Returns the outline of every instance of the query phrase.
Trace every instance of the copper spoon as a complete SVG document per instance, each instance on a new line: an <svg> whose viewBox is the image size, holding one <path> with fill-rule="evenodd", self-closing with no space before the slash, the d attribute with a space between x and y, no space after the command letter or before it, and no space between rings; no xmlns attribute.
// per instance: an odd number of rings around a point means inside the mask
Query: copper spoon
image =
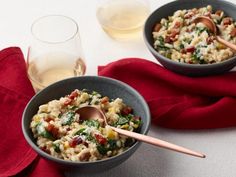
<svg viewBox="0 0 236 177"><path fill-rule="evenodd" d="M131 137L137 140L141 141L157 146L165 148L171 150L194 156L203 158L207 157L205 155L188 149L171 143L155 138L141 134L118 128L108 125L106 116L105 115L102 110L99 109L93 106L86 106L80 108L76 111L80 116L80 120L87 120L92 118L95 119L99 119L99 118L104 120L106 126L108 126L116 132L126 136Z"/></svg>
<svg viewBox="0 0 236 177"><path fill-rule="evenodd" d="M196 17L193 21L193 23L197 24L198 23L202 23L212 32L213 32L214 35L216 40L221 43L232 49L236 51L236 45L233 44L225 40L218 35L217 34L217 28L215 24L210 18L203 16L198 16L200 17Z"/></svg>

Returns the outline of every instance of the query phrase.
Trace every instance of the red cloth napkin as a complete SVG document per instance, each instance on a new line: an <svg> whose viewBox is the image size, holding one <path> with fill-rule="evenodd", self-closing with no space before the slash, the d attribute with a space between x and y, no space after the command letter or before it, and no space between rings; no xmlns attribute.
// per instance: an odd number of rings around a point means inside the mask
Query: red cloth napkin
<svg viewBox="0 0 236 177"><path fill-rule="evenodd" d="M0 51L0 97L1 100L0 105L0 137L1 141L0 146L0 177L6 177L16 175L20 176L24 176L37 177L41 177L45 176L50 177L59 177L63 174L51 164L46 161L47 160L37 158L37 155L27 143L23 136L21 128L21 121L22 113L27 103L34 94L34 91L30 82L27 77L25 61L22 53L20 49L15 47L11 47ZM28 166L34 162L30 167Z"/></svg>
<svg viewBox="0 0 236 177"><path fill-rule="evenodd" d="M106 76L120 80L130 85L143 95L150 108L152 116L152 122L164 127L183 129L194 129L217 128L236 126L236 72L231 72L221 75L194 78L181 75L172 72L155 63L143 59L133 58L123 59L98 68L98 74L101 76Z"/></svg>

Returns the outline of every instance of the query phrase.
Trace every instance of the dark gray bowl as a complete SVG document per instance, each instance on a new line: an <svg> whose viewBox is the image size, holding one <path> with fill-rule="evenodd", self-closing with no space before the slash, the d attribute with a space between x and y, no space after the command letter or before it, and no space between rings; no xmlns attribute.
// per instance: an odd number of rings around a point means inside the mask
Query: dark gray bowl
<svg viewBox="0 0 236 177"><path fill-rule="evenodd" d="M236 5L226 1L220 0L179 0L167 4L161 7L156 10L150 15L146 21L144 28L144 39L146 44L148 48L154 56L162 65L168 69L178 73L190 76L203 76L207 75L220 74L230 70L236 65L236 57L233 57L227 60L220 63L199 65L201 64L191 64L179 63L169 59L163 56L156 51L153 46L154 41L153 40L152 32L154 25L162 19L167 17L171 15L176 11L182 9L190 9L196 7L196 8L203 7L208 5L212 5L214 11L219 9L222 10L229 16L236 20Z"/></svg>
<svg viewBox="0 0 236 177"><path fill-rule="evenodd" d="M75 89L85 89L94 90L98 92L111 98L122 98L126 104L131 106L134 110L134 114L141 116L143 124L141 128L140 133L145 134L148 132L150 123L150 114L149 109L145 101L141 95L136 91L132 88L126 84L116 80L104 77L92 76L85 76L81 77L77 77L64 80L60 81L49 86L41 91L32 98L26 107L23 114L22 123L22 128L24 136L27 141L32 148L40 155L50 161L54 162L61 167L77 172L84 173L90 173L101 172L112 168L118 165L123 162L131 156L136 150L139 146L141 142L137 142L131 147L126 151L119 155L112 157L108 159L94 162L75 162L67 161L60 159L54 157L48 154L43 151L36 145L35 140L31 131L29 127L33 115L37 113L38 107L42 104L46 103L51 100L58 99L63 96L67 95Z"/></svg>

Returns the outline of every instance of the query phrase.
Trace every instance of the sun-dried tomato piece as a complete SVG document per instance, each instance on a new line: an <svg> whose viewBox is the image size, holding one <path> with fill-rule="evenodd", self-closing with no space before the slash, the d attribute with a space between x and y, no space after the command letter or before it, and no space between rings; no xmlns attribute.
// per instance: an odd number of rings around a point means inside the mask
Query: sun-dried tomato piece
<svg viewBox="0 0 236 177"><path fill-rule="evenodd" d="M54 120L54 118L50 116L46 116L45 118L44 116L44 120L47 122L51 122L49 121Z"/></svg>
<svg viewBox="0 0 236 177"><path fill-rule="evenodd" d="M131 111L133 111L131 107L128 106L124 107L121 111L122 116L123 115L127 115L131 113L133 112Z"/></svg>
<svg viewBox="0 0 236 177"><path fill-rule="evenodd" d="M231 36L234 37L236 36L236 28L233 28L233 29L230 33Z"/></svg>
<svg viewBox="0 0 236 177"><path fill-rule="evenodd" d="M160 28L161 30L162 25L159 23L158 23L154 26L153 31L155 32L159 32Z"/></svg>
<svg viewBox="0 0 236 177"><path fill-rule="evenodd" d="M231 25L233 21L233 19L229 17L227 17L222 20L223 24L223 25L228 26L226 25Z"/></svg>
<svg viewBox="0 0 236 177"><path fill-rule="evenodd" d="M215 13L216 15L221 16L221 15L223 11L221 10L217 10Z"/></svg>
<svg viewBox="0 0 236 177"><path fill-rule="evenodd" d="M67 106L71 104L72 103L72 99L69 98L68 97L64 103L64 106Z"/></svg>
<svg viewBox="0 0 236 177"><path fill-rule="evenodd" d="M46 130L50 133L51 133L54 138L57 138L59 133L59 129L52 124L49 124L46 128Z"/></svg>
<svg viewBox="0 0 236 177"><path fill-rule="evenodd" d="M194 53L193 52L195 51L195 47L193 46L189 46L191 47L186 48L186 52Z"/></svg>
<svg viewBox="0 0 236 177"><path fill-rule="evenodd" d="M98 143L103 145L106 144L107 140L107 139L103 137L103 136L99 134L95 134L95 137Z"/></svg>
<svg viewBox="0 0 236 177"><path fill-rule="evenodd" d="M83 141L80 137L76 137L72 139L69 143L70 147L74 147L79 144L83 143Z"/></svg>
<svg viewBox="0 0 236 177"><path fill-rule="evenodd" d="M209 36L206 40L207 44L211 44L214 40L214 37L213 36Z"/></svg>
<svg viewBox="0 0 236 177"><path fill-rule="evenodd" d="M76 90L72 92L71 93L68 97L73 100L73 99L79 95L77 91Z"/></svg>
<svg viewBox="0 0 236 177"><path fill-rule="evenodd" d="M181 24L182 23L178 21L174 24L174 28L180 28Z"/></svg>
<svg viewBox="0 0 236 177"><path fill-rule="evenodd" d="M109 102L109 98L106 96L102 98L101 101L102 104L105 104Z"/></svg>

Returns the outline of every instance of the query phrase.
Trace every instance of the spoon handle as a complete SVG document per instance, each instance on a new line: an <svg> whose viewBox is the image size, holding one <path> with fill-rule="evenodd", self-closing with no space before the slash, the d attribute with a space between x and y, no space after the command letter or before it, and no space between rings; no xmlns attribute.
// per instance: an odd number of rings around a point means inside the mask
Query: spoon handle
<svg viewBox="0 0 236 177"><path fill-rule="evenodd" d="M223 44L232 49L236 51L236 45L233 44L225 40L219 36L216 36L217 41Z"/></svg>
<svg viewBox="0 0 236 177"><path fill-rule="evenodd" d="M174 144L168 142L155 138L145 135L129 131L114 127L110 126L113 130L123 135L125 135L129 137L131 137L137 140L141 141L157 146L171 150L186 154L198 157L204 158L206 157L205 155L191 150Z"/></svg>

